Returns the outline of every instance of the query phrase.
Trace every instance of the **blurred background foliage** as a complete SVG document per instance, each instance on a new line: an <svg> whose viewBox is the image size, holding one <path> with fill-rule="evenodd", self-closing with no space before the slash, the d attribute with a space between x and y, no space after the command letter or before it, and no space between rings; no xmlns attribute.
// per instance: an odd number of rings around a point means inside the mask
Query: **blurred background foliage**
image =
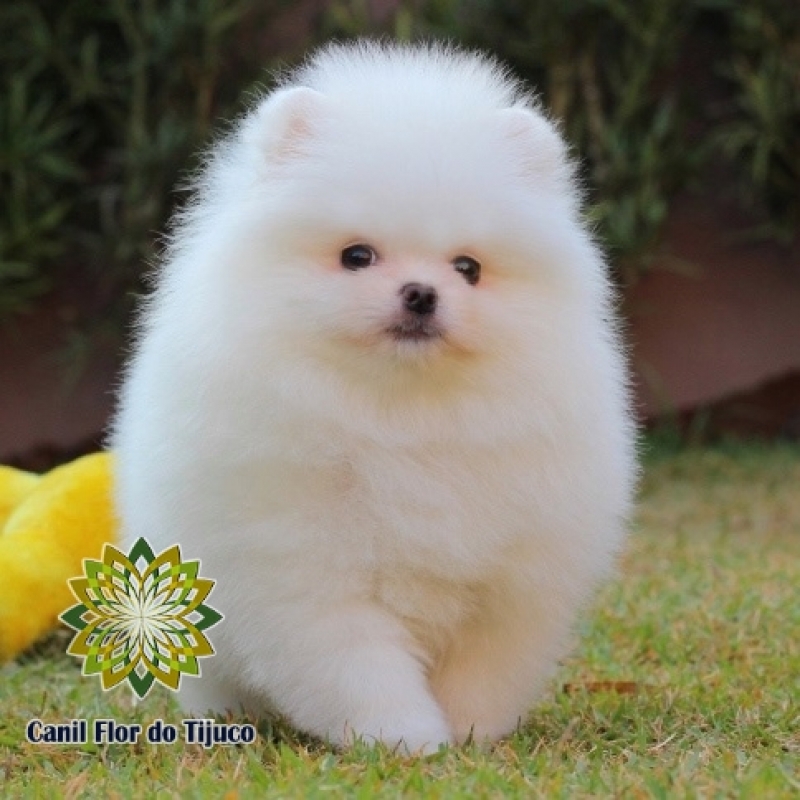
<svg viewBox="0 0 800 800"><path fill-rule="evenodd" d="M308 38L279 48L260 37L291 4L280 0L15 0L0 9L0 321L33 304L51 288L83 269L118 307L110 316L122 326L129 298L157 253L159 235L181 194L174 190L214 131L243 108L249 87L269 82L268 68L298 58L306 46L331 38L380 33L401 39L443 37L494 51L540 91L581 159L591 215L611 255L622 285L629 285L663 256L660 237L671 204L712 166L722 164L732 196L751 213L756 234L783 242L795 240L800 214L800 6L786 0L421 0L370 5L364 0L332 0Z"/></svg>
<svg viewBox="0 0 800 800"><path fill-rule="evenodd" d="M251 30L267 26L286 4L276 0L105 0L22 0L0 5L0 133L0 319L31 305L31 300L80 266L92 271L111 297L125 297L124 289L135 288L158 246L158 237L176 201L175 187L219 122L239 110L243 89L254 83L270 65L268 54L247 46Z"/></svg>

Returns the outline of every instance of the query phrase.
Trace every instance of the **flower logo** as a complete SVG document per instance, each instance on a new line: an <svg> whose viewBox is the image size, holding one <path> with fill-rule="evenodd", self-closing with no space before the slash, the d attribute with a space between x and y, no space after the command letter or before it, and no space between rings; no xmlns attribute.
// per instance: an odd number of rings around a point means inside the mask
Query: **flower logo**
<svg viewBox="0 0 800 800"><path fill-rule="evenodd" d="M84 558L84 576L71 579L67 582L79 603L60 615L61 620L77 632L66 653L83 658L83 675L100 675L103 689L108 690L127 680L137 696L143 699L156 681L173 690L178 690L182 675L200 676L198 658L212 656L215 652L204 631L221 621L222 615L204 602L216 583L211 579L199 577L200 561L182 561L179 546L175 545L156 555L143 537L136 541L128 556L110 544L104 546L101 562Z"/></svg>

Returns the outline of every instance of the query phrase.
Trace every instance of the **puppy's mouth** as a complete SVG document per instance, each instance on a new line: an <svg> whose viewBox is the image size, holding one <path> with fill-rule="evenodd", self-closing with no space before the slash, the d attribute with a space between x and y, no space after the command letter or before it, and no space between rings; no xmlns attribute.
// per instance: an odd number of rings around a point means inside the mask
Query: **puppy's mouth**
<svg viewBox="0 0 800 800"><path fill-rule="evenodd" d="M387 333L397 342L404 342L423 343L440 339L443 337L443 330L433 320L409 318L394 324L387 329Z"/></svg>

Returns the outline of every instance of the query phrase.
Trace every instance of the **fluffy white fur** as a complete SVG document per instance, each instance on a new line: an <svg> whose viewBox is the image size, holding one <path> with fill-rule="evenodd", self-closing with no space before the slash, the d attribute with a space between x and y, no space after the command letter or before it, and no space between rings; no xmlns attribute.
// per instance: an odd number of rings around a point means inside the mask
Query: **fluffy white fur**
<svg viewBox="0 0 800 800"><path fill-rule="evenodd" d="M118 505L127 538L147 537L157 549L179 542L186 558L201 558L203 573L218 581L211 602L226 618L212 633L217 655L202 663L202 678L183 680L179 699L187 710L281 712L299 728L341 744L359 736L426 751L469 737L495 739L515 729L565 651L575 614L610 567L623 535L636 471L624 373L605 265L582 221L574 179L560 136L523 88L487 57L436 46L360 45L326 47L260 102L213 154L191 206L178 222L158 286L142 317L139 341L122 392L113 445L118 453ZM436 287L438 338L397 341L388 330L402 315L399 290L410 281ZM376 265L353 272L339 265L343 247L368 242L381 257ZM463 253L482 262L481 280L473 287L451 265Z"/></svg>

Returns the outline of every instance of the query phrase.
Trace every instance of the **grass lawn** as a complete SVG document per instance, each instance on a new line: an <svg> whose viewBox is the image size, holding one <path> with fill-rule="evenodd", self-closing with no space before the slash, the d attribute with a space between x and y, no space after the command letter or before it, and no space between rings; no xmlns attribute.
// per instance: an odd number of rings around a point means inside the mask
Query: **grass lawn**
<svg viewBox="0 0 800 800"><path fill-rule="evenodd" d="M800 797L800 449L788 446L728 446L713 449L674 451L659 447L648 456L637 522L617 580L600 594L593 613L585 618L577 648L550 691L519 733L486 753L469 746L417 760L366 747L341 755L279 727L265 728L254 745L204 750L198 745L36 745L25 742L25 723L34 716L55 723L79 717L148 723L158 716L179 724L180 715L168 692L155 692L134 709L127 689L103 695L97 680L80 677L77 661L63 655L66 639L59 634L21 660L0 669L0 796L127 797L131 796L242 797L392 796L459 797Z"/></svg>

